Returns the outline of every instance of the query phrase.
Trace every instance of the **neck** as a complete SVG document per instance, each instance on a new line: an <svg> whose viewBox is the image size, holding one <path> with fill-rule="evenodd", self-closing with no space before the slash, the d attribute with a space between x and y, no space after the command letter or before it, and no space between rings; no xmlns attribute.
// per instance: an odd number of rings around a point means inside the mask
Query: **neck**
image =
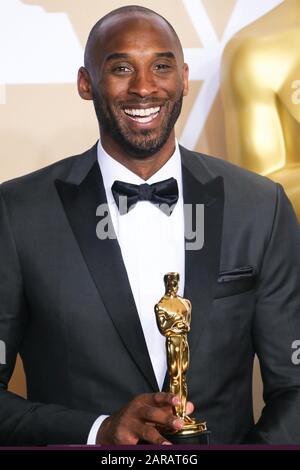
<svg viewBox="0 0 300 470"><path fill-rule="evenodd" d="M161 150L153 155L144 158L138 157L134 157L124 152L124 150L114 140L100 132L101 143L105 151L113 158L145 181L157 172L170 158L173 154L175 149L175 133L173 129L167 141Z"/></svg>

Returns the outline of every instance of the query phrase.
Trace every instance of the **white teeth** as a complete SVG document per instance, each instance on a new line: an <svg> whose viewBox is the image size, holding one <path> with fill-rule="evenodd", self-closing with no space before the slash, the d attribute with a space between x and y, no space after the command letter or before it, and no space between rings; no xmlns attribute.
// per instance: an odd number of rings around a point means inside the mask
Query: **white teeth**
<svg viewBox="0 0 300 470"><path fill-rule="evenodd" d="M141 117L140 116L132 117L133 120L142 123L148 123L155 119L158 115L158 113L156 113L149 116L145 116Z"/></svg>
<svg viewBox="0 0 300 470"><path fill-rule="evenodd" d="M151 107L153 108L141 109L143 108L133 109L124 109L124 112L129 115L134 117L135 116L147 117L151 115L156 114L160 111L160 107Z"/></svg>

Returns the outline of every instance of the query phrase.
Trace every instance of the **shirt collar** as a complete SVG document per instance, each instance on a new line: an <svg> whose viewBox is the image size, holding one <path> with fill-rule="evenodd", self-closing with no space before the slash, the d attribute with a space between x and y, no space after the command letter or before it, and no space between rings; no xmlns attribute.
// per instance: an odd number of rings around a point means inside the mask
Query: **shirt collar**
<svg viewBox="0 0 300 470"><path fill-rule="evenodd" d="M97 156L108 201L109 202L114 202L113 196L111 190L111 188L115 180L118 180L139 185L145 183L145 181L109 155L104 149L99 139L97 147ZM175 151L168 161L153 175L147 180L148 185L156 182L165 180L172 177L177 180L180 196L182 193L182 182L181 159L180 151L177 140L175 142Z"/></svg>

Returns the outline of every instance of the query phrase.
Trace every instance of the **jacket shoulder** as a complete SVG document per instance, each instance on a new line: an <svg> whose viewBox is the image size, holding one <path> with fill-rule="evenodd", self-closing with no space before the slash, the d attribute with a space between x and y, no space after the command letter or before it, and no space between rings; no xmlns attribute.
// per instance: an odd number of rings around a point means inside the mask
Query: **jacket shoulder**
<svg viewBox="0 0 300 470"><path fill-rule="evenodd" d="M267 177L258 174L243 168L223 159L192 151L182 148L183 162L192 173L198 175L199 179L209 180L218 176L222 176L224 183L225 193L236 195L236 193L242 194L251 193L255 196L262 197L266 196L269 194L275 196L277 184Z"/></svg>

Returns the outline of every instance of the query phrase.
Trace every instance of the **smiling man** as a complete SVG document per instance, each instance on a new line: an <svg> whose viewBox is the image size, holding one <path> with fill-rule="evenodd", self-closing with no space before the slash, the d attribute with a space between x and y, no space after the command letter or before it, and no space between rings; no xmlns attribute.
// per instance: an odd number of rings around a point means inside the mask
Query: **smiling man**
<svg viewBox="0 0 300 470"><path fill-rule="evenodd" d="M163 18L145 9L136 7L130 10L124 8L109 14L95 25L89 36L85 52L85 66L79 70L78 85L80 96L85 99L93 99L99 123L101 142L106 152L120 163L146 180L165 164L174 151L175 145L174 127L181 110L183 97L188 92L188 66L184 62L182 47L174 30Z"/></svg>
<svg viewBox="0 0 300 470"><path fill-rule="evenodd" d="M300 329L300 237L295 215L281 187L267 179L241 169L224 161L192 152L178 145L174 130L188 86L188 66L184 62L182 48L173 27L158 14L143 7L131 6L114 10L96 23L87 41L84 66L78 72L78 90L82 99L93 100L99 124L100 140L83 155L73 156L27 176L2 184L0 190L0 338L6 345L6 363L0 365L0 444L137 444L140 440L155 444L168 443L158 430L162 425L174 430L182 428L182 420L173 416L172 409L181 403L168 391L165 340L157 328L154 307L164 292L163 277L168 272L178 272L181 280L178 294L190 300L193 308L189 342L191 357L187 378L189 399L187 412L208 423L213 443L300 443L300 370L291 359L292 346ZM252 409L252 366L255 352L259 357L264 384L265 409L258 423L254 425ZM27 379L28 399L23 399L7 391L17 352L21 354ZM186 242L191 221L187 214L197 214L198 205L204 206L204 246ZM114 231L97 230L104 214ZM121 210L121 199L126 199L127 211Z"/></svg>

